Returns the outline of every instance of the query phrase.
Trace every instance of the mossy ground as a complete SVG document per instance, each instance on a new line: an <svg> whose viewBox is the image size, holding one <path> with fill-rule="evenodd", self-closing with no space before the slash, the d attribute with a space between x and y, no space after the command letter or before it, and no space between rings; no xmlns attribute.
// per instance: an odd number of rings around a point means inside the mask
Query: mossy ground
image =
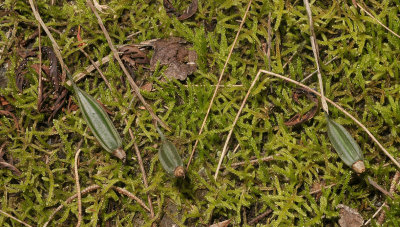
<svg viewBox="0 0 400 227"><path fill-rule="evenodd" d="M235 128L229 151L217 182L213 177L227 135L241 102L258 70L268 68L269 62L262 48L268 37L267 28L268 14L271 13L272 23L271 71L282 74L299 81L316 69L309 39L309 28L303 1L254 1L228 65L224 78L203 133L192 164L184 181L177 181L166 174L158 161L157 148L160 142L150 116L137 100L118 65L113 62L100 66L114 89L110 92L95 70L78 84L114 112L112 119L122 137L127 156L125 165L100 147L88 129L79 110L75 112L62 111L48 124L46 115L37 111L38 75L31 69L25 74L30 84L21 94L15 84L15 71L20 61L17 44L38 30L37 23L27 1L6 0L0 4L0 12L8 12L0 18L0 47L6 46L8 52L1 55L0 64L8 63L8 85L0 90L14 108L21 130L16 130L12 117L0 116L0 142L8 142L5 153L11 156L22 174L17 176L7 169L0 169L0 181L1 209L32 225L43 225L55 208L76 192L73 170L75 154L79 141L83 139L79 168L81 189L93 184L99 184L103 189L83 196L84 222L90 226L129 226L150 225L150 215L138 204L110 189L112 185L123 187L147 202L147 191L151 194L158 224L166 213L179 225L202 226L229 219L234 226L244 225L260 213L272 208L272 213L257 223L260 225L291 226L336 225L339 213L335 207L340 203L357 209L365 219L369 219L386 199L390 208L386 216L386 225L399 226L400 198L396 193L392 201L368 184L367 174L388 190L396 169L390 161L358 126L335 108L330 108L331 116L349 130L364 152L367 172L359 177L341 162L329 142L326 132L326 122L322 112L306 123L295 127L288 127L282 124L295 114L309 110L313 105L303 98L301 106L294 103L291 96L294 85L263 75L252 92ZM185 162L187 162L219 76L247 5L247 1L239 0L200 1L198 11L191 19L180 21L166 14L161 1L100 0L112 9L101 15L115 45L137 43L150 39L180 36L192 43L198 55L198 70L185 81L160 82L163 67L153 73L141 66L136 73L136 82L153 82L154 92L141 92L156 112L173 130L165 134L178 148ZM400 139L400 85L400 41L347 1L316 1L311 3L321 58L324 62L337 57L332 63L322 66L326 96L334 100L363 122L395 157L399 157ZM76 32L78 25L82 26L82 38L87 45L86 50L93 59L98 60L112 53L86 0L58 1L52 7L49 0L36 2L46 25L59 31L53 33L67 65L77 73L91 64L79 50ZM366 1L367 6L375 12L378 19L396 32L400 33L399 0L384 1ZM73 226L77 221L77 204L75 200L61 210L51 222L51 226ZM143 158L149 181L149 188L144 188L132 141L127 130L130 126L133 130ZM280 153L275 160L254 165L248 164L234 169L228 166L235 162L247 161L254 156L259 158ZM309 193L318 185L334 185L316 196ZM0 226L18 226L18 223L0 215ZM316 76L305 82L312 87L318 88ZM41 46L51 46L49 39L42 35ZM5 33L14 28L15 33L7 40ZM285 69L283 66L296 51L298 52ZM175 3L184 9L190 1ZM28 65L39 62L38 58L31 58ZM171 212L170 203L174 204L176 212ZM232 152L238 143L240 147L236 153ZM39 47L37 38L32 47Z"/></svg>

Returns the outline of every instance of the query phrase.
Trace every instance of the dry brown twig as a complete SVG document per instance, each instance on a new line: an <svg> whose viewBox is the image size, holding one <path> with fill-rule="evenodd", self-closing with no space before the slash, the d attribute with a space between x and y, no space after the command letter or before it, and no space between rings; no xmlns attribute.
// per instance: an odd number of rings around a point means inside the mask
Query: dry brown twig
<svg viewBox="0 0 400 227"><path fill-rule="evenodd" d="M47 35L51 41L54 51L61 65L62 69L63 80L64 82L66 74L65 70L69 71L68 67L65 64L62 57L60 50L60 48L54 38L50 32L48 28L43 21L40 16L40 15L36 9L34 2L34 0L29 0L30 5L33 13L36 19L40 24Z"/></svg>
<svg viewBox="0 0 400 227"><path fill-rule="evenodd" d="M100 71L99 65L96 64L90 56L86 52L83 48L78 49L84 54L86 58L88 58L92 65L99 73L103 80L106 84L107 86L110 90L110 91L112 90L111 86L109 82L101 70Z"/></svg>
<svg viewBox="0 0 400 227"><path fill-rule="evenodd" d="M0 209L0 213L7 217L8 217L28 227L32 227L32 226L23 221L22 221L11 215L1 210Z"/></svg>
<svg viewBox="0 0 400 227"><path fill-rule="evenodd" d="M154 120L158 122L162 127L170 131L170 129L154 112L151 107L145 100L141 94L140 89L136 84L130 75L119 56L118 52L113 44L111 39L103 23L101 18L97 12L91 0L86 0L87 3L93 12L96 17L98 21L98 23L103 32L111 50L113 53L114 57L118 62L120 66L127 78L135 93L140 101L141 101L143 105L150 114Z"/></svg>
<svg viewBox="0 0 400 227"><path fill-rule="evenodd" d="M198 135L200 136L203 131L204 128L209 114L215 98L224 74L226 68L232 54L234 48L238 39L239 35L245 21L251 5L252 1L252 0L248 2L247 8L239 26L239 28L237 32L231 48L222 70L220 74L219 78L209 105L208 109L204 118ZM186 169L188 169L193 158L197 145L199 141L199 138L197 138L194 145L187 165Z"/></svg>
<svg viewBox="0 0 400 227"><path fill-rule="evenodd" d="M141 156L138 146L135 140L135 138L133 132L131 128L129 128L129 133L133 142L134 142L134 147L138 161L142 175L143 181L145 187L148 188L148 183L147 179L146 174ZM154 211L151 198L150 193L147 193L148 200L150 212L151 218L154 218ZM128 124L128 122L125 118L125 122L127 126Z"/></svg>
<svg viewBox="0 0 400 227"><path fill-rule="evenodd" d="M319 84L320 91L321 95L321 101L323 110L328 114L329 114L329 110L325 98L323 84L321 71L320 67L320 63L319 50L315 33L313 24L312 13L310 5L308 0L304 0L304 4L307 12L309 22L310 32L310 39L314 56L316 63L317 69L317 73Z"/></svg>
<svg viewBox="0 0 400 227"><path fill-rule="evenodd" d="M386 29L388 31L397 37L400 38L400 35L396 33L392 30L386 26L375 17L369 12L361 5L358 3L356 3L359 8L363 11L369 16L373 19L380 25Z"/></svg>

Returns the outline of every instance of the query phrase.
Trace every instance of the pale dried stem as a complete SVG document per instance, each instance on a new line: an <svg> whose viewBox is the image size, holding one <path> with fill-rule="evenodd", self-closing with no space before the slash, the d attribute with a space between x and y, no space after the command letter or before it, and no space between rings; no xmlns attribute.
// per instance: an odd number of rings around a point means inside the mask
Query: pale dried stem
<svg viewBox="0 0 400 227"><path fill-rule="evenodd" d="M126 189L115 186L112 187L112 188L122 194L125 195L130 198L134 200L145 209L149 212L150 212L150 210L141 199L140 199L128 191Z"/></svg>
<svg viewBox="0 0 400 227"><path fill-rule="evenodd" d="M308 0L304 0L304 2L308 17L310 29L310 39L314 56L316 62L317 68L317 72L319 84L321 95L321 101L323 110L329 115L329 111L328 106L325 99L323 84L320 66L319 59L320 59L319 54L319 50L313 24L312 13L309 2Z"/></svg>
<svg viewBox="0 0 400 227"><path fill-rule="evenodd" d="M107 56L93 63L87 67L86 66L85 72L80 72L73 76L75 82L76 82L84 78L86 75L87 74L98 68L102 64L104 64L110 61L111 57L109 56ZM67 84L71 85L69 81L67 81Z"/></svg>
<svg viewBox="0 0 400 227"><path fill-rule="evenodd" d="M99 67L93 60L86 52L86 51L83 50L85 49L79 49L89 60L93 66L97 70L104 81L109 89L110 89L110 91L112 90L111 86L109 82L103 73L100 69Z"/></svg>
<svg viewBox="0 0 400 227"><path fill-rule="evenodd" d="M272 38L272 34L271 19L271 11L268 15L267 29L268 33L267 42L267 53L266 53L268 61L268 70L271 71L271 58L270 54L271 52Z"/></svg>
<svg viewBox="0 0 400 227"><path fill-rule="evenodd" d="M48 28L43 21L40 16L40 15L36 9L34 2L34 0L29 0L30 5L33 13L36 19L40 24L51 41L54 51L61 65L62 69L63 81L64 81L66 75L65 70L69 71L68 67L65 64L62 57L60 50L60 48L54 38L50 32Z"/></svg>
<svg viewBox="0 0 400 227"><path fill-rule="evenodd" d="M252 1L253 0L250 0L247 6L247 8L243 17L241 21L240 25L233 42L227 58L224 65L222 70L219 76L219 79L216 86L207 111L202 123L200 130L198 135L200 136L206 124L206 122L212 106L221 82L226 68L232 54L233 50L236 45L239 35L245 21L251 5ZM190 165L197 146L199 141L199 138L197 138L194 145L186 168L188 171L188 169Z"/></svg>
<svg viewBox="0 0 400 227"><path fill-rule="evenodd" d="M114 58L117 60L120 66L127 78L131 86L138 98L149 113L155 121L156 121L164 128L168 130L170 130L170 128L155 114L150 105L146 102L144 98L141 94L139 88L130 75L119 56L118 52L113 44L111 39L102 21L101 17L100 17L91 1L92 0L86 0L87 3L93 12L96 17L98 21L98 23L104 34L110 48L113 53Z"/></svg>
<svg viewBox="0 0 400 227"><path fill-rule="evenodd" d="M302 83L304 82L316 73L319 71L317 70L313 71L315 72L310 73L310 74L300 81ZM327 61L329 62L324 63L324 65L327 65L338 58L338 56L333 57L331 60Z"/></svg>
<svg viewBox="0 0 400 227"><path fill-rule="evenodd" d="M273 155L265 157L259 159L255 159L249 160L248 162L246 161L233 163L232 162L231 167L235 168L234 167L245 165L249 163L250 164L256 164L260 162L264 162L274 160L275 157L280 155L278 153L277 155Z"/></svg>
<svg viewBox="0 0 400 227"><path fill-rule="evenodd" d="M400 38L400 35L396 33L392 30L386 26L375 17L369 12L365 9L361 5L357 3L357 6L369 16L373 19L380 25L383 27L388 31L397 37Z"/></svg>
<svg viewBox="0 0 400 227"><path fill-rule="evenodd" d="M134 143L133 143L136 154L140 168L142 174L143 182L145 187L148 188L148 183L147 179L146 174L141 156L138 146L135 140L135 138L133 132L131 128L129 128L129 133L131 138ZM149 206L151 218L154 218L154 211L151 198L149 191L147 194ZM125 120L126 125L128 125L128 123L126 119Z"/></svg>
<svg viewBox="0 0 400 227"><path fill-rule="evenodd" d="M7 217L8 217L28 227L32 227L32 226L28 224L21 220L20 220L13 216L1 210L0 209L0 213Z"/></svg>
<svg viewBox="0 0 400 227"><path fill-rule="evenodd" d="M238 111L230 130L222 151L222 153L214 177L216 181L218 174L219 170L221 167L223 159L227 151L227 147L237 121L252 89L259 77L261 73L263 73L279 78L297 85L304 88L308 91L321 97L323 96L318 92L303 84L299 82L283 76L275 73L264 70L259 70L250 87ZM368 135L378 146L391 161L400 169L400 165L398 162L381 144L364 125L349 113L340 106L331 100L326 97L326 101L328 102L338 109L343 113L350 118L364 130Z"/></svg>
<svg viewBox="0 0 400 227"><path fill-rule="evenodd" d="M41 37L41 33L40 24L38 27L39 32L38 33L38 46L39 48L38 52L39 64L38 81L38 97L42 97L43 88L42 81L42 54ZM40 103L41 101L42 103L42 100L38 99L37 107L39 111Z"/></svg>
<svg viewBox="0 0 400 227"><path fill-rule="evenodd" d="M75 176L75 180L77 193L78 211L78 221L76 226L78 227L81 225L82 221L82 205L81 192L79 180L78 167L78 163L79 155L81 151L81 149L78 149L75 155L74 170Z"/></svg>
<svg viewBox="0 0 400 227"><path fill-rule="evenodd" d="M250 92L257 81L261 73L261 71L259 71L253 81L237 113L233 122L230 130L224 145L220 159L215 173L214 178L216 180L218 176L219 170L221 167L223 159L226 154L228 146L228 144L232 135L234 127L236 124L239 117L250 94Z"/></svg>

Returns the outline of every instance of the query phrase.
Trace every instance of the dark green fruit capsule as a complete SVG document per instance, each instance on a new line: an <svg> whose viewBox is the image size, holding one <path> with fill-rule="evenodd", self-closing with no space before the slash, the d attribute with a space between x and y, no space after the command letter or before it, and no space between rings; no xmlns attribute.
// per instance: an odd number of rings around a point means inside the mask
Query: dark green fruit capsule
<svg viewBox="0 0 400 227"><path fill-rule="evenodd" d="M331 142L334 148L344 163L349 166L357 173L363 173L365 170L365 166L363 160L363 155L361 149L357 143L346 129L341 125L331 120L327 114L325 114L327 120L328 130L328 135Z"/></svg>
<svg viewBox="0 0 400 227"><path fill-rule="evenodd" d="M164 135L158 127L156 127L157 130L161 138L162 142L162 144L160 148L158 153L159 157L159 159L164 169L167 173L175 176L176 177L184 177L185 175L185 171L184 169L182 160L178 153L177 149L176 148L171 142L166 139Z"/></svg>
<svg viewBox="0 0 400 227"><path fill-rule="evenodd" d="M122 141L116 129L107 114L95 99L84 91L79 88L73 81L71 75L67 74L71 81L82 113L86 122L99 143L103 148L117 157L122 160L125 160L126 156L125 152L122 148Z"/></svg>

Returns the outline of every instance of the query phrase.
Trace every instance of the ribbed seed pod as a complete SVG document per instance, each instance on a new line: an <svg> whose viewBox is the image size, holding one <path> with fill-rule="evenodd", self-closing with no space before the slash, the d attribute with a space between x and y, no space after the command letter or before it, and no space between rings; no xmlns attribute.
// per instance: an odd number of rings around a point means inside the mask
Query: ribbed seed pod
<svg viewBox="0 0 400 227"><path fill-rule="evenodd" d="M161 137L162 143L158 153L159 155L159 159L164 169L167 173L175 176L176 177L184 177L185 175L185 171L184 169L182 160L178 153L178 152L175 146L171 142L166 139L164 135L158 127L156 127L156 129Z"/></svg>
<svg viewBox="0 0 400 227"><path fill-rule="evenodd" d="M359 146L347 130L341 125L331 120L327 114L325 114L327 120L328 130L328 136L334 148L344 163L352 168L355 172L359 173L363 173L365 170L365 166L363 160L364 160L362 152Z"/></svg>
<svg viewBox="0 0 400 227"><path fill-rule="evenodd" d="M116 129L107 114L94 98L78 87L77 86L72 79L72 77L67 73L68 76L71 81L74 90L79 104L80 109L83 115L86 122L99 143L103 148L117 157L122 160L125 160L126 156L125 152L122 148L122 141Z"/></svg>

